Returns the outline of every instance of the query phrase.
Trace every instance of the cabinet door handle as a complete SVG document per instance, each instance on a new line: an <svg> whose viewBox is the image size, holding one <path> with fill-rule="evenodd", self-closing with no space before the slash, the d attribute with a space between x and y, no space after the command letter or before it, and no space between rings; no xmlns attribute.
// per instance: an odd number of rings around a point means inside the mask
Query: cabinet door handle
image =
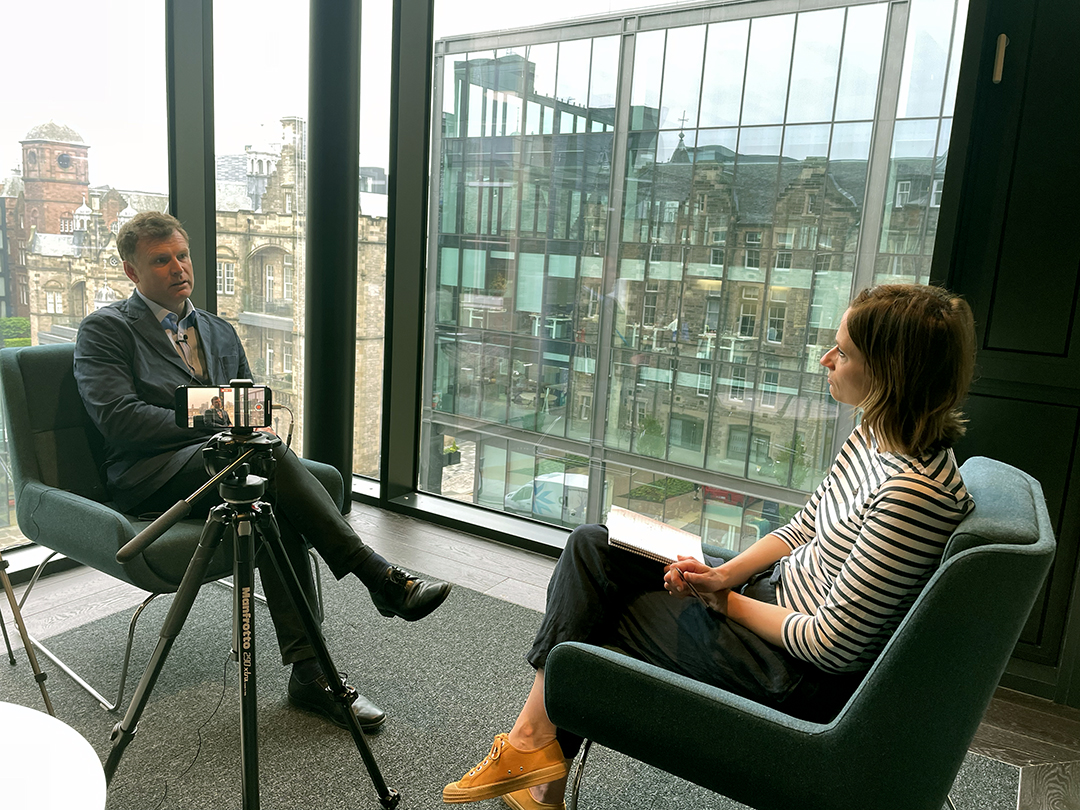
<svg viewBox="0 0 1080 810"><path fill-rule="evenodd" d="M1009 38L1003 33L997 37L996 52L992 80L994 84L1000 83L1002 79L1004 58L1006 48L1009 43Z"/></svg>

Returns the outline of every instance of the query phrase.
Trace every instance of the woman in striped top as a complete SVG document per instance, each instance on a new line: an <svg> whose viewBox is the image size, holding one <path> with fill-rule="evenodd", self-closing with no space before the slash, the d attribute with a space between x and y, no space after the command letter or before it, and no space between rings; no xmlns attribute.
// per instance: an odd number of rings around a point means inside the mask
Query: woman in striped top
<svg viewBox="0 0 1080 810"><path fill-rule="evenodd" d="M821 485L788 525L772 532L732 559L682 559L667 567L610 547L604 526L580 526L571 535L549 584L547 610L528 660L537 669L533 686L511 733L498 735L487 758L443 790L446 803L470 802L501 795L510 807L528 810L561 809L568 765L581 741L552 725L543 707L543 667L549 650L563 640L615 645L644 660L802 716L818 718L835 711L879 653L937 567L950 534L973 505L961 479L951 448L964 431L959 408L973 374L975 340L972 315L967 303L939 288L910 285L885 285L861 292L842 317L834 346L822 358L833 399L860 409L863 415Z"/></svg>

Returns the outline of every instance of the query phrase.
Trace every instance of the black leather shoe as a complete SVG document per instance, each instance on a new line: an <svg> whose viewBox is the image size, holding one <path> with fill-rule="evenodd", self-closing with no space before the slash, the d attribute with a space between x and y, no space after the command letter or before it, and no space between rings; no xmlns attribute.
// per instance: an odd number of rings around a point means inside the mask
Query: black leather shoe
<svg viewBox="0 0 1080 810"><path fill-rule="evenodd" d="M376 588L371 590L371 597L378 611L385 617L398 616L407 621L415 621L428 615L440 606L450 592L452 584L439 580L429 580L423 579L396 566L389 566L383 580Z"/></svg>
<svg viewBox="0 0 1080 810"><path fill-rule="evenodd" d="M319 714L341 728L347 728L347 721L342 707L329 689L325 676L321 675L314 681L306 684L302 683L293 674L288 685L288 695L290 703L300 708ZM350 708L364 731L372 731L380 727L386 720L385 713L348 684L346 688L357 694Z"/></svg>

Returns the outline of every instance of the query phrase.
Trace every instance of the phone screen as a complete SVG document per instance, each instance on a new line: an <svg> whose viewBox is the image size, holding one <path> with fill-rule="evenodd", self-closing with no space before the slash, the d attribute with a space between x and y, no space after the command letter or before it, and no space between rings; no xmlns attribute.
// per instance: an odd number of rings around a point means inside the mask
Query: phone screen
<svg viewBox="0 0 1080 810"><path fill-rule="evenodd" d="M177 424L182 427L224 430L236 427L265 427L271 425L271 390L263 386L221 386L213 387L177 387L175 415Z"/></svg>

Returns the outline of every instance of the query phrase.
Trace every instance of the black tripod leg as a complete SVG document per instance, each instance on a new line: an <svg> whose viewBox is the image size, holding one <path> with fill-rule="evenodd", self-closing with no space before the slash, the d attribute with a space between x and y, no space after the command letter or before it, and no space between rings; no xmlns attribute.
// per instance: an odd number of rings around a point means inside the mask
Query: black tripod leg
<svg viewBox="0 0 1080 810"><path fill-rule="evenodd" d="M173 643L182 628L202 584L212 558L218 547L224 533L230 510L222 505L211 510L199 541L169 610L159 635L159 640L133 696L125 716L114 728L111 736L113 747L104 767L107 782L111 781L124 750L137 731L137 725Z"/></svg>
<svg viewBox="0 0 1080 810"><path fill-rule="evenodd" d="M255 539L252 515L243 510L234 521L235 535L234 551L234 619L238 624L237 643L240 704L240 745L242 765L242 788L241 797L243 810L258 810L260 806L258 751L256 658L255 652L254 573Z"/></svg>
<svg viewBox="0 0 1080 810"><path fill-rule="evenodd" d="M296 574L282 544L279 527L268 503L260 502L253 507L256 515L256 529L264 539L274 564L292 599L293 604L304 626L305 632L327 681L330 690L343 709L350 733L367 769L383 807L390 810L397 805L400 797L397 791L387 786L383 778L358 721L350 708L355 699L355 692L350 693L342 681L330 655L312 608L302 590Z"/></svg>

